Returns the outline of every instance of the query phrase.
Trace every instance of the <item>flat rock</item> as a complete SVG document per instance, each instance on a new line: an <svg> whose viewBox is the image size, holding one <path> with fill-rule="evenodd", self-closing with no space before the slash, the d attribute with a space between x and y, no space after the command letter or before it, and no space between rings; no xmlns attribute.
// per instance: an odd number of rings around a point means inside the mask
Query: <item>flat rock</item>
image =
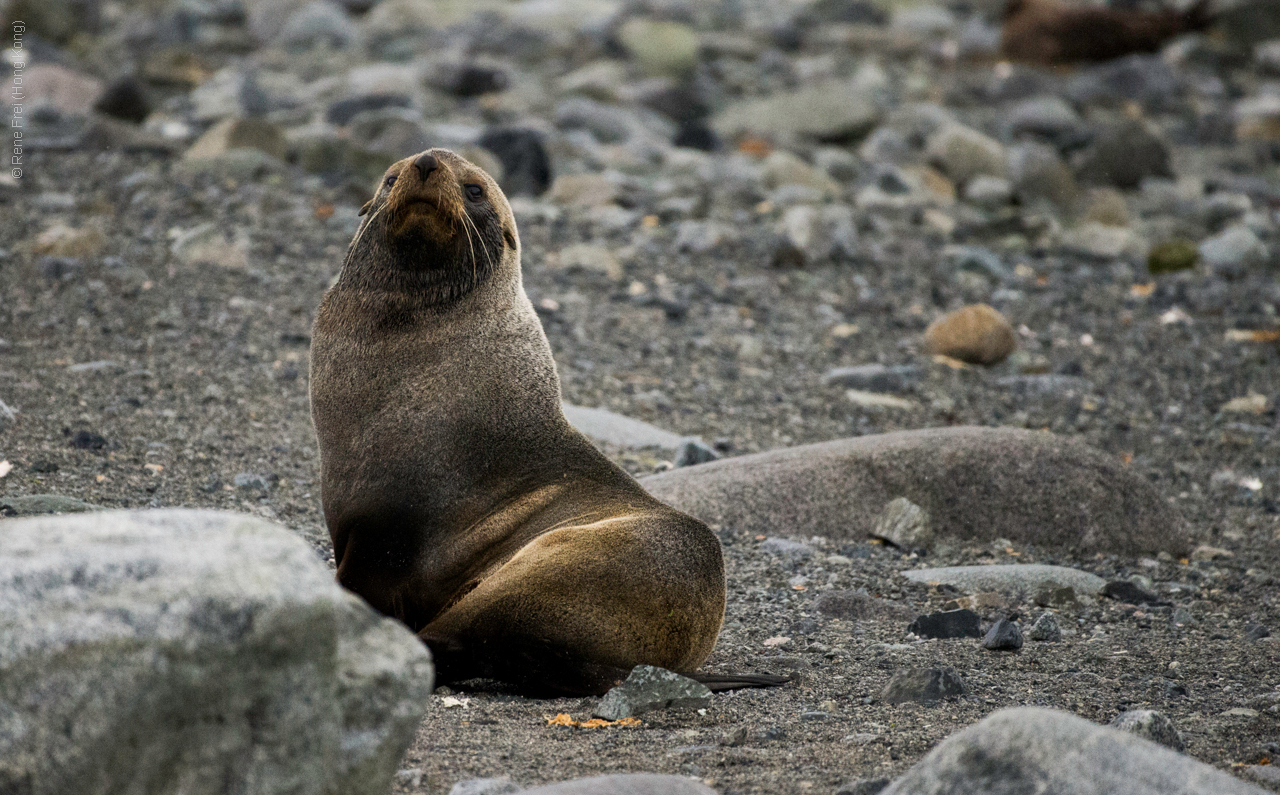
<svg viewBox="0 0 1280 795"><path fill-rule="evenodd" d="M74 498L51 494L42 494L8 497L0 497L0 516L33 516L47 514L78 513L101 510L100 507Z"/></svg>
<svg viewBox="0 0 1280 795"><path fill-rule="evenodd" d="M450 788L449 795L506 795L523 791L523 788L506 777L495 777L493 778L470 779L457 782Z"/></svg>
<svg viewBox="0 0 1280 795"><path fill-rule="evenodd" d="M903 392L919 383L923 375L921 369L913 365L887 366L882 364L875 363L863 365L833 368L825 373L822 380L824 385L833 385L873 392Z"/></svg>
<svg viewBox="0 0 1280 795"><path fill-rule="evenodd" d="M715 791L694 780L672 775L646 774L614 774L587 778L541 786L522 791L527 795L715 795Z"/></svg>
<svg viewBox="0 0 1280 795"><path fill-rule="evenodd" d="M1042 432L1005 428L956 427L876 434L725 459L642 478L640 483L657 498L701 520L757 535L816 535L860 541L872 530L881 505L901 496L929 511L935 538L982 542L999 538L1086 553L1154 554L1162 550L1182 556L1192 548L1185 524L1151 484L1124 467L1119 460L1074 441Z"/></svg>
<svg viewBox="0 0 1280 795"><path fill-rule="evenodd" d="M678 451L684 443L686 438L644 422L615 413L606 409L577 407L566 403L562 407L566 419L582 433L597 442L621 447L634 448L654 447L670 451Z"/></svg>
<svg viewBox="0 0 1280 795"><path fill-rule="evenodd" d="M950 736L885 790L882 795L976 795L1043 792L1058 795L1262 795L1264 791L1184 755L1126 733L1103 727L1067 713L1041 708L1021 707L998 711L977 724Z"/></svg>
<svg viewBox="0 0 1280 795"><path fill-rule="evenodd" d="M938 667L936 668L914 668L901 670L895 673L880 695L880 701L890 704L909 702L929 704L948 698L961 696L968 692L967 686L956 670L950 667Z"/></svg>
<svg viewBox="0 0 1280 795"><path fill-rule="evenodd" d="M1107 584L1105 580L1090 573L1067 567L1039 564L1014 564L1010 565L982 565L919 569L903 571L902 575L915 582L948 584L968 593L987 591L1010 592L1037 592L1047 586L1055 588L1070 588L1077 593L1094 595L1100 593Z"/></svg>
<svg viewBox="0 0 1280 795"><path fill-rule="evenodd" d="M0 792L147 792L159 795L232 791L254 795L284 792L386 793L421 717L432 685L432 665L426 648L399 622L383 617L334 582L333 575L301 537L251 516L208 511L156 510L6 521L0 536L0 638Z"/></svg>
<svg viewBox="0 0 1280 795"><path fill-rule="evenodd" d="M790 92L778 93L765 98L735 103L713 118L712 127L718 135L731 138L744 133L783 138L799 136L836 141L858 137L876 126L881 114L872 92L856 82L828 81Z"/></svg>
<svg viewBox="0 0 1280 795"><path fill-rule="evenodd" d="M674 672L654 666L640 665L633 669L626 680L606 693L594 710L593 715L608 720L617 720L660 709L697 709L709 706L711 692L704 684Z"/></svg>
<svg viewBox="0 0 1280 795"><path fill-rule="evenodd" d="M287 153L287 145L284 134L277 126L260 119L229 118L217 123L207 131L186 151L184 158L191 160L196 160L219 157L234 149L255 149L278 159L283 159Z"/></svg>

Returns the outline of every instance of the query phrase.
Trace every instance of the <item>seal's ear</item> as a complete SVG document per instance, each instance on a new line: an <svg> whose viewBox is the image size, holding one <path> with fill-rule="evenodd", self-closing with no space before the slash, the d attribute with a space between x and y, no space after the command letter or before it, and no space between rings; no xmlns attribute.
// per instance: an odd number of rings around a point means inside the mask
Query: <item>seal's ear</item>
<svg viewBox="0 0 1280 795"><path fill-rule="evenodd" d="M366 215L374 201L375 200L371 199L362 206L358 213L358 217Z"/></svg>

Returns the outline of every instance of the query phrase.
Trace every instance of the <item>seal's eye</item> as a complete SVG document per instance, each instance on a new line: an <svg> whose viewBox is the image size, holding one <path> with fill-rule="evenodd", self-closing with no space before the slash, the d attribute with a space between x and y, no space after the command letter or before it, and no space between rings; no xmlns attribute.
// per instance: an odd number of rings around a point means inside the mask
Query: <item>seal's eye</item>
<svg viewBox="0 0 1280 795"><path fill-rule="evenodd" d="M465 189L469 198L473 201L479 202L484 197L484 190L480 185L474 184L465 185Z"/></svg>
<svg viewBox="0 0 1280 795"><path fill-rule="evenodd" d="M397 175L389 175L385 180L385 186L388 188L392 187L397 181Z"/></svg>

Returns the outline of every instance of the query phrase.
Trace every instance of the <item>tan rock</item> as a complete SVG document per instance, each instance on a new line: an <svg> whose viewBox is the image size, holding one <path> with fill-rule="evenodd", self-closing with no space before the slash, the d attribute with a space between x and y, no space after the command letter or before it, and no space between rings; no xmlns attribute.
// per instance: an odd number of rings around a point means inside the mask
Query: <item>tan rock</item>
<svg viewBox="0 0 1280 795"><path fill-rule="evenodd" d="M34 248L35 254L71 257L90 257L100 252L105 244L105 239L101 231L90 227L81 228L68 226L60 222L43 231L36 239Z"/></svg>
<svg viewBox="0 0 1280 795"><path fill-rule="evenodd" d="M1016 338L1012 326L996 309L984 304L968 305L945 315L932 323L925 332L925 341L929 353L942 355L973 364L995 364L1007 358L1016 348Z"/></svg>
<svg viewBox="0 0 1280 795"><path fill-rule="evenodd" d="M617 198L618 188L609 180L601 174L573 174L559 176L552 185L547 197L551 202L562 205L581 207L598 207L610 204Z"/></svg>
<svg viewBox="0 0 1280 795"><path fill-rule="evenodd" d="M187 151L183 158L190 160L218 157L234 149L255 149L279 159L284 159L287 149L286 137L277 126L266 121L258 119L228 118L218 123L205 132Z"/></svg>
<svg viewBox="0 0 1280 795"><path fill-rule="evenodd" d="M1112 227L1129 227L1131 223L1131 217L1126 199L1118 190L1111 188L1100 188L1091 192L1088 206L1085 213L1085 220Z"/></svg>
<svg viewBox="0 0 1280 795"><path fill-rule="evenodd" d="M38 64L29 67L21 79L20 85L14 82L19 78L10 78L0 89L7 100L18 99L31 106L42 105L51 105L61 111L74 114L88 114L104 88L102 82L94 78L54 64Z"/></svg>

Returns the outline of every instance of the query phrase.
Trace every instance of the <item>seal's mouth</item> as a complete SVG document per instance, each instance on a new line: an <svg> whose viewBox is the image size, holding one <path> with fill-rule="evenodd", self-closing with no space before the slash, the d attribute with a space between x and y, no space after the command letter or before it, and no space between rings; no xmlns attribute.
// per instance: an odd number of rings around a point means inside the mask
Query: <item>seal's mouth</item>
<svg viewBox="0 0 1280 795"><path fill-rule="evenodd" d="M420 183L393 192L389 200L389 215L388 234L393 238L418 237L443 245L453 241L457 233L457 214L460 210L454 201L449 201L449 197L440 195L448 187Z"/></svg>

